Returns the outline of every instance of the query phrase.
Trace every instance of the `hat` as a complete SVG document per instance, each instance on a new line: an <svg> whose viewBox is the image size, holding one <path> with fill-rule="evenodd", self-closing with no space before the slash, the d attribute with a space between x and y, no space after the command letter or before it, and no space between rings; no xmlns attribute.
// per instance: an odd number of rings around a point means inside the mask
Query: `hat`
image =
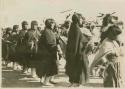
<svg viewBox="0 0 125 89"><path fill-rule="evenodd" d="M13 25L13 29L18 29L19 27L19 25Z"/></svg>
<svg viewBox="0 0 125 89"><path fill-rule="evenodd" d="M38 25L38 22L34 20L34 21L31 22L31 25Z"/></svg>
<svg viewBox="0 0 125 89"><path fill-rule="evenodd" d="M7 32L12 31L12 28L8 27L4 30L7 30L4 32L9 33Z"/></svg>
<svg viewBox="0 0 125 89"><path fill-rule="evenodd" d="M22 24L23 25L28 25L28 22L27 21L23 21Z"/></svg>
<svg viewBox="0 0 125 89"><path fill-rule="evenodd" d="M9 27L6 28L7 31L11 31L13 29Z"/></svg>

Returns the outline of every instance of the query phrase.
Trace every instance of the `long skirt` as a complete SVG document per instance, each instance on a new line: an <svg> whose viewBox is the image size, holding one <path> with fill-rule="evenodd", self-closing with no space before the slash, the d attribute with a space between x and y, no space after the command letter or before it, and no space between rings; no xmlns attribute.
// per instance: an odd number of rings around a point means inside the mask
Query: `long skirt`
<svg viewBox="0 0 125 89"><path fill-rule="evenodd" d="M37 60L36 65L37 63L36 68L36 73L40 79L41 78L44 76L52 76L57 74L58 73L57 62L55 61L57 61L55 56L44 56L44 57L40 55L36 57L38 58L37 59L40 59L38 60Z"/></svg>
<svg viewBox="0 0 125 89"><path fill-rule="evenodd" d="M35 57L36 54L28 53L26 53L25 56L26 59L23 61L24 65L29 68L36 68L34 67L38 64L36 64L37 60Z"/></svg>
<svg viewBox="0 0 125 89"><path fill-rule="evenodd" d="M22 66L27 66L28 62L27 58L26 57L26 46L22 45L21 46L17 46L16 50L17 48L16 54L16 58L18 63Z"/></svg>
<svg viewBox="0 0 125 89"><path fill-rule="evenodd" d="M82 55L75 58L77 59L74 60L67 60L66 65L66 73L69 77L69 82L72 83L76 83L85 84L88 80L89 76L88 78L89 75L88 72L89 74L88 70L89 72L88 67L88 60L86 59L84 59L84 55Z"/></svg>
<svg viewBox="0 0 125 89"><path fill-rule="evenodd" d="M8 60L9 51L8 44L6 44L6 43L2 41L2 59L6 61Z"/></svg>
<svg viewBox="0 0 125 89"><path fill-rule="evenodd" d="M27 67L31 68L35 68L35 65L37 65L36 62L37 62L37 58L36 54L37 54L36 46L35 45L32 49L31 46L26 46L26 50L25 57L26 59L25 60Z"/></svg>
<svg viewBox="0 0 125 89"><path fill-rule="evenodd" d="M8 52L9 50L8 60L12 62L17 62L16 57L16 45L14 43L13 45L9 45L9 47Z"/></svg>
<svg viewBox="0 0 125 89"><path fill-rule="evenodd" d="M120 64L118 61L117 63L113 63L109 64L107 68L106 69L104 75L105 73L104 78L104 87L120 87L121 82L120 79Z"/></svg>

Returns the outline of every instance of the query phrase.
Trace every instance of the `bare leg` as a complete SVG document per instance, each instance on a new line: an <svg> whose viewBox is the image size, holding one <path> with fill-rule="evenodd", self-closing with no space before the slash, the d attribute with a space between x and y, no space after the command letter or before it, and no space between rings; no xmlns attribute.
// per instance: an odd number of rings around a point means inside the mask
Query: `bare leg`
<svg viewBox="0 0 125 89"><path fill-rule="evenodd" d="M40 78L40 83L42 83L42 78Z"/></svg>
<svg viewBox="0 0 125 89"><path fill-rule="evenodd" d="M56 76L51 76L49 82L53 84L56 84L55 80L54 82L54 77Z"/></svg>
<svg viewBox="0 0 125 89"><path fill-rule="evenodd" d="M46 75L43 83L45 86L52 86L54 85L49 82L51 78L52 77L46 77Z"/></svg>
<svg viewBox="0 0 125 89"><path fill-rule="evenodd" d="M32 77L35 77L33 78L37 77L36 73L36 69L35 68L31 68L31 73Z"/></svg>
<svg viewBox="0 0 125 89"><path fill-rule="evenodd" d="M23 67L23 73L26 73L24 74L28 73L28 69L25 67Z"/></svg>
<svg viewBox="0 0 125 89"><path fill-rule="evenodd" d="M13 62L13 69L16 70L17 68L17 66L16 62Z"/></svg>
<svg viewBox="0 0 125 89"><path fill-rule="evenodd" d="M73 83L71 87L79 87L79 83Z"/></svg>

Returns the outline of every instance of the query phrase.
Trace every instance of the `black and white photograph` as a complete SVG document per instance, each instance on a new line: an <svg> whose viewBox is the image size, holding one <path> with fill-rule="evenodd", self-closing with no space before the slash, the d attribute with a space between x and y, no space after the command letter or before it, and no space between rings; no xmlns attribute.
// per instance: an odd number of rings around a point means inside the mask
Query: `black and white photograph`
<svg viewBox="0 0 125 89"><path fill-rule="evenodd" d="M1 88L44 88L106 88L125 88L125 0L0 0L0 48L1 52L0 59L1 66L0 67L0 76Z"/></svg>

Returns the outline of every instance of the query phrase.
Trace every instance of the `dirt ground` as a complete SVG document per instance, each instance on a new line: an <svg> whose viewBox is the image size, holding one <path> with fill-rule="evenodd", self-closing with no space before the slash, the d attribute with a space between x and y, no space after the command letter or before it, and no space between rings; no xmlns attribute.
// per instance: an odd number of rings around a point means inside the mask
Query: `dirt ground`
<svg viewBox="0 0 125 89"><path fill-rule="evenodd" d="M18 70L14 70L10 67L1 66L3 67L2 70L2 87L5 88L38 88L43 87L39 81L40 81L39 78L32 78L31 75L27 75L20 72L22 71ZM60 87L68 87L70 83L68 81L68 76L65 75L63 67L62 70L60 66L60 69L59 74L55 76L55 81L57 81L57 85L56 83L53 87L57 88ZM83 87L96 87L94 88L99 87L103 87L103 86L102 82L103 83L102 79L98 78L90 78L90 82L85 86L80 86Z"/></svg>

